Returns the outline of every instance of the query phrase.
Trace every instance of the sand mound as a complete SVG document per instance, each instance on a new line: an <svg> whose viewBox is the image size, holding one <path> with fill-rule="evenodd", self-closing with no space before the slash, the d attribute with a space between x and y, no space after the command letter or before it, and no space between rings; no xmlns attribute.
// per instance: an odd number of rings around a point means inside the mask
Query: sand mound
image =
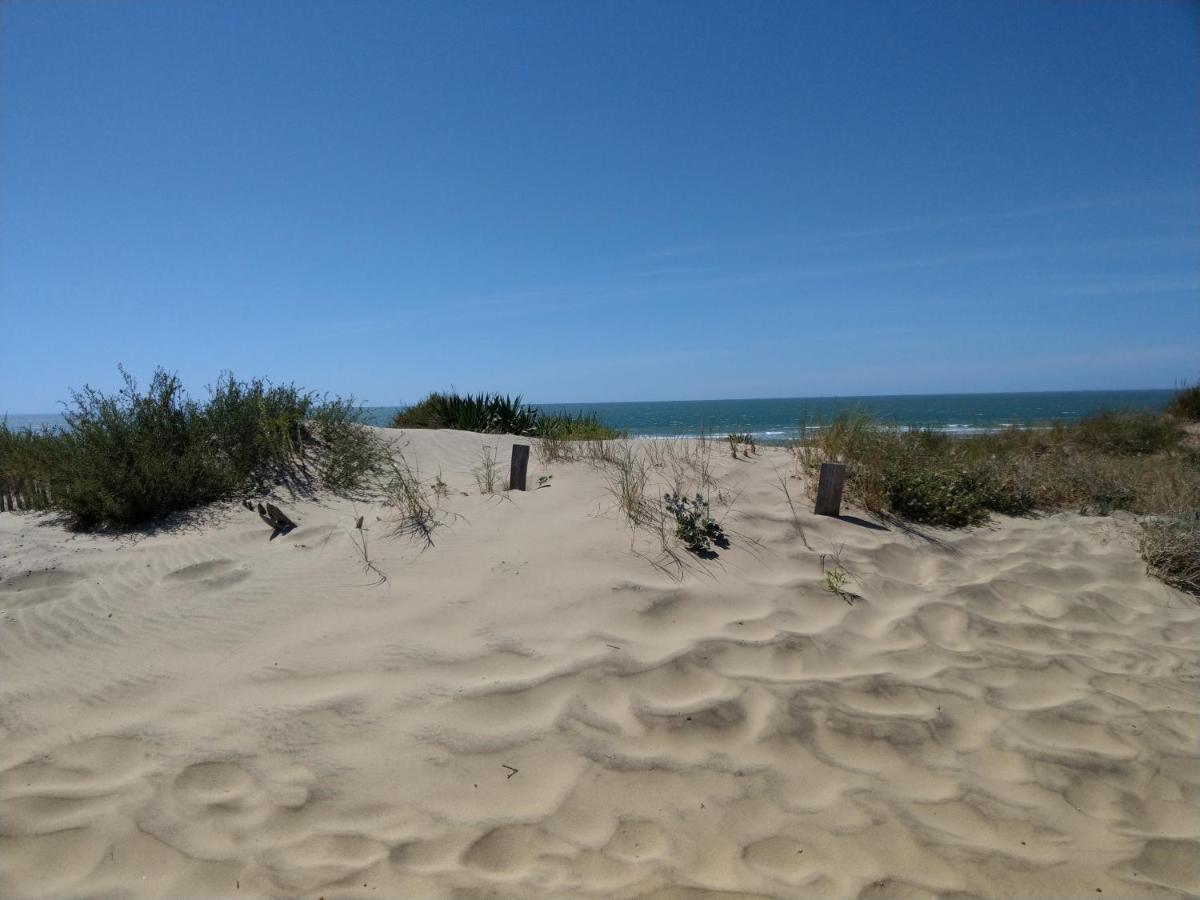
<svg viewBox="0 0 1200 900"><path fill-rule="evenodd" d="M603 473L585 463L531 464L531 479L553 473L552 486L505 498L480 495L471 475L486 441L506 460L511 440L437 431L405 435L407 458L450 486L434 548L389 535L390 508L321 497L282 505L301 527L272 541L257 515L232 504L160 532L120 538L74 535L43 517L0 515L0 895L7 897L565 897L725 897L1180 896L1200 891L1200 704L1197 691L1200 610L1191 599L1146 577L1124 521L1062 514L962 532L921 533L801 514L806 548L776 477L789 466L782 450L737 462L713 450L732 546L675 571L648 534L633 535L615 511ZM374 588L353 543L356 516L365 516L370 557L389 580ZM821 556L852 574L843 597L824 589Z"/></svg>

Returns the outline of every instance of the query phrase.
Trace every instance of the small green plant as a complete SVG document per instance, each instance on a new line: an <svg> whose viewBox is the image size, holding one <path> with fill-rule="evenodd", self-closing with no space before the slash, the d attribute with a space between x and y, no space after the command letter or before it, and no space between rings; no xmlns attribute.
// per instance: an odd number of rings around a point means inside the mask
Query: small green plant
<svg viewBox="0 0 1200 900"><path fill-rule="evenodd" d="M824 572L825 589L831 593L841 596L845 594L845 587L849 577L847 572L839 567L835 567Z"/></svg>
<svg viewBox="0 0 1200 900"><path fill-rule="evenodd" d="M376 579L367 586L373 587L388 583L388 576L375 563L370 557L367 530L364 526L364 516L357 516L355 521L353 530L346 529L351 542L361 560L364 574Z"/></svg>
<svg viewBox="0 0 1200 900"><path fill-rule="evenodd" d="M553 475L549 474L543 474L538 477L538 484L539 488L549 486L549 482L553 479Z"/></svg>
<svg viewBox="0 0 1200 900"><path fill-rule="evenodd" d="M484 445L481 449L480 464L471 471L481 494L495 494L499 479L499 466L497 461L498 447Z"/></svg>
<svg viewBox="0 0 1200 900"><path fill-rule="evenodd" d="M396 510L396 517L392 524L392 536L415 536L428 545L433 545L433 533L440 523L438 510L430 500L418 472L411 467L402 453L397 452L388 462L386 475L381 485L385 504Z"/></svg>
<svg viewBox="0 0 1200 900"><path fill-rule="evenodd" d="M445 498L449 493L449 487L443 478L440 468L439 471L432 484L431 489L435 496L440 499Z"/></svg>
<svg viewBox="0 0 1200 900"><path fill-rule="evenodd" d="M648 478L647 466L643 457L627 445L610 446L605 443L596 446L593 464L604 469L608 490L629 525L634 528L645 523L650 519L648 505L645 500L645 490Z"/></svg>
<svg viewBox="0 0 1200 900"><path fill-rule="evenodd" d="M710 515L708 501L698 492L693 499L673 493L666 493L663 498L664 506L676 521L676 535L690 552L701 553L711 551L713 543L722 539L724 535L721 527Z"/></svg>

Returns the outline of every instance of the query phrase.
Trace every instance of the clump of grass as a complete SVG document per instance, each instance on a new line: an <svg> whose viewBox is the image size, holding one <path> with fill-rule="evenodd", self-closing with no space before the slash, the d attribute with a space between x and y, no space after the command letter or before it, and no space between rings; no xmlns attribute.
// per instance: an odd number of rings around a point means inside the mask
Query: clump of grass
<svg viewBox="0 0 1200 900"><path fill-rule="evenodd" d="M748 432L744 433L735 433L727 434L727 439L729 444L732 458L737 459L739 447L745 459L749 459L751 455L757 454L757 450L754 439L752 434Z"/></svg>
<svg viewBox="0 0 1200 900"><path fill-rule="evenodd" d="M449 486L444 480L440 469L432 484L431 488L436 498L443 499L449 495Z"/></svg>
<svg viewBox="0 0 1200 900"><path fill-rule="evenodd" d="M1148 412L1140 413L1124 413L1102 412L1085 418L1072 428L1065 429L1073 442L1079 447L1113 455L1134 455L1158 453L1178 448L1186 433L1181 424L1174 418Z"/></svg>
<svg viewBox="0 0 1200 900"><path fill-rule="evenodd" d="M538 437L559 442L612 439L621 436L619 432L603 424L595 413L573 414L565 411L546 413L524 403L522 397L487 393L462 395L452 392L434 392L421 401L397 413L392 423L395 428L445 428L485 433Z"/></svg>
<svg viewBox="0 0 1200 900"><path fill-rule="evenodd" d="M824 572L824 582L825 588L828 592L840 595L844 594L845 586L848 580L848 574L840 568L835 567Z"/></svg>
<svg viewBox="0 0 1200 900"><path fill-rule="evenodd" d="M227 374L221 376L204 403L189 397L177 376L159 368L144 392L123 369L124 386L111 395L89 387L73 393L64 431L16 432L0 426L0 472L11 478L37 483L45 505L68 512L80 526L106 525L127 526L203 504L277 479L309 480L308 459L313 459L320 479L333 490L347 490L365 483L384 455L373 432L358 424L351 401L322 400L291 385L274 385L261 379L242 382Z"/></svg>
<svg viewBox="0 0 1200 900"><path fill-rule="evenodd" d="M500 468L497 460L498 448L493 446L484 445L481 449L480 463L471 471L480 493L489 495L495 493L499 482L499 474Z"/></svg>
<svg viewBox="0 0 1200 900"><path fill-rule="evenodd" d="M599 459L606 465L607 487L619 510L629 525L633 528L646 523L650 518L645 497L648 474L644 458L628 445Z"/></svg>
<svg viewBox="0 0 1200 900"><path fill-rule="evenodd" d="M437 506L429 498L429 493L439 496L437 485L445 486L439 475L432 488L427 489L416 471L409 464L402 453L395 453L388 461L386 474L381 485L386 504L397 510L392 527L392 536L415 536L429 546L433 545L433 533L440 523Z"/></svg>
<svg viewBox="0 0 1200 900"><path fill-rule="evenodd" d="M1187 421L1200 422L1200 379L1196 383L1182 385L1173 396L1166 409L1167 413Z"/></svg>
<svg viewBox="0 0 1200 900"><path fill-rule="evenodd" d="M1140 545L1140 551L1147 564L1147 571L1167 583L1196 595L1200 595L1200 509L1195 509L1178 515L1159 518L1143 523Z"/></svg>

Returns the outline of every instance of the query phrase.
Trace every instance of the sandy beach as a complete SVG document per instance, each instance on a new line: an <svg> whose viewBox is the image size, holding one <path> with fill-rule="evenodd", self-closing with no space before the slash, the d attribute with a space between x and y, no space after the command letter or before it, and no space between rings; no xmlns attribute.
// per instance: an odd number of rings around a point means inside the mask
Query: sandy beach
<svg viewBox="0 0 1200 900"><path fill-rule="evenodd" d="M883 526L853 508L841 519L815 516L785 449L733 461L719 444L710 456L730 546L711 559L664 560L653 535L632 532L615 509L603 472L585 462L530 463L530 491L484 496L471 477L486 443L506 465L513 439L433 430L388 434L427 480L440 474L448 489L433 547L391 532L395 512L375 501L274 495L299 528L274 539L257 514L233 502L207 508L168 527L118 537L72 533L47 514L0 514L0 896L21 897L1005 897L1178 897L1200 892L1200 609L1195 600L1145 575L1127 516L1011 518L960 532ZM843 596L828 590L821 570L836 561L849 575ZM361 515L377 583L354 544ZM800 512L796 519L779 484L782 472Z"/></svg>

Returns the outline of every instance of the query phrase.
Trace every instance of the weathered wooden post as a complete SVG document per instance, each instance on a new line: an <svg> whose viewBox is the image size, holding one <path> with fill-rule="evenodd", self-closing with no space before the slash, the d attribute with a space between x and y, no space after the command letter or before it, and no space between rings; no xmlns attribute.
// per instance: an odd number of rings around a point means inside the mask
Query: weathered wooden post
<svg viewBox="0 0 1200 900"><path fill-rule="evenodd" d="M527 468L530 450L530 446L523 444L513 444L509 484L509 489L525 491L526 487Z"/></svg>
<svg viewBox="0 0 1200 900"><path fill-rule="evenodd" d="M845 467L842 463L821 463L817 494L814 511L817 515L839 516L844 480Z"/></svg>

